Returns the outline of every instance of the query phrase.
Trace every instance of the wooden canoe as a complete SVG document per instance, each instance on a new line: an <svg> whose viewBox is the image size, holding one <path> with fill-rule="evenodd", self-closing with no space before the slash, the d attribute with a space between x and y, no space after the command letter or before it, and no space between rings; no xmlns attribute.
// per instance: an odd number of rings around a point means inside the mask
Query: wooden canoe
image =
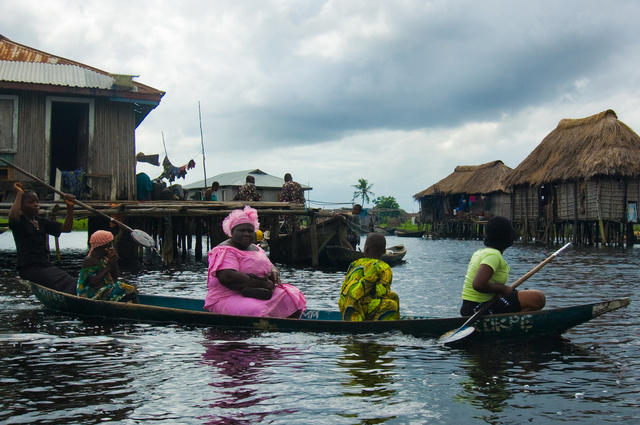
<svg viewBox="0 0 640 425"><path fill-rule="evenodd" d="M296 263L309 264L313 265L313 261L314 245L318 256L318 265L330 265L325 249L327 245L340 245L342 242L342 237L346 235L348 228L347 222L345 218L341 216L336 216L322 221L318 221L314 229L307 227L297 230L294 234L279 235L275 239L272 233L269 241L270 251L270 257L272 261L278 261L288 263Z"/></svg>
<svg viewBox="0 0 640 425"><path fill-rule="evenodd" d="M396 229L395 232L395 236L402 237L415 237L420 238L424 236L425 231L407 231Z"/></svg>
<svg viewBox="0 0 640 425"><path fill-rule="evenodd" d="M327 256L334 267L344 268L348 267L351 262L364 257L364 253L360 251L357 251L337 245L326 246ZM405 245L397 245L387 248L387 252L380 259L392 266L399 264L403 259L407 251Z"/></svg>
<svg viewBox="0 0 640 425"><path fill-rule="evenodd" d="M340 313L336 311L307 310L301 319L254 317L213 314L203 310L204 300L169 296L140 295L140 304L122 303L87 299L52 290L28 281L33 294L49 309L67 314L139 322L162 323L255 330L298 332L319 332L357 334L379 333L399 331L405 334L420 337L437 338L448 331L459 328L465 321L465 317L437 318L404 316L399 321L342 322ZM560 334L591 319L630 304L629 297L614 300L532 312L483 316L474 323L476 331L464 340L491 339L531 338Z"/></svg>

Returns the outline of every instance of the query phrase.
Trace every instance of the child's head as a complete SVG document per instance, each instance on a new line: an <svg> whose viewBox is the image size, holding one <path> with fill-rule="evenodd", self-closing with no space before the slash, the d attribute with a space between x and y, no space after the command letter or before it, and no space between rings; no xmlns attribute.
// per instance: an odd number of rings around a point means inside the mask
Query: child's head
<svg viewBox="0 0 640 425"><path fill-rule="evenodd" d="M385 236L381 233L371 233L367 235L367 236L364 248L364 254L366 258L372 258L379 259L385 254L386 250L386 240Z"/></svg>
<svg viewBox="0 0 640 425"><path fill-rule="evenodd" d="M107 248L111 248L113 245L114 236L111 232L104 230L98 230L91 235L90 240L90 247L89 256L93 251L104 247Z"/></svg>
<svg viewBox="0 0 640 425"><path fill-rule="evenodd" d="M362 211L362 206L359 204L354 204L352 208L352 214L357 215L359 215Z"/></svg>
<svg viewBox="0 0 640 425"><path fill-rule="evenodd" d="M485 231L484 244L485 246L503 251L512 245L515 238L515 231L509 220L505 217L497 216L488 220L487 224L485 226Z"/></svg>

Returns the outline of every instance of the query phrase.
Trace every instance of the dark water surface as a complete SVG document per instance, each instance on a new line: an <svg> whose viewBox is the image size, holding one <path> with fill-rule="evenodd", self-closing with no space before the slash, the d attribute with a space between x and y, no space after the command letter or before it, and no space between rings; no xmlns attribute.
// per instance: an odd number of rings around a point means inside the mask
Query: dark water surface
<svg viewBox="0 0 640 425"><path fill-rule="evenodd" d="M563 338L534 341L477 343L464 348L443 347L433 341L396 334L352 336L331 334L246 332L178 326L127 323L66 316L48 311L22 286L11 279L0 278L0 424L86 424L112 422L127 424L453 424L640 423L640 327L639 312L640 248L569 248L522 286L546 291L549 308L629 296L632 304L567 332ZM409 248L405 264L395 267L393 289L399 294L403 313L436 316L457 316L461 286L468 259L481 241L441 241L388 237L388 245L403 243ZM206 263L188 259L185 263L164 267L149 253L141 267L123 271L123 279L135 282L144 293L205 297ZM345 272L283 268L283 279L303 289L310 308L336 309L338 291ZM552 253L555 249L517 244L505 252L514 281ZM63 267L75 275L85 253L85 233L61 236ZM0 236L0 269L13 272L15 249L10 231Z"/></svg>

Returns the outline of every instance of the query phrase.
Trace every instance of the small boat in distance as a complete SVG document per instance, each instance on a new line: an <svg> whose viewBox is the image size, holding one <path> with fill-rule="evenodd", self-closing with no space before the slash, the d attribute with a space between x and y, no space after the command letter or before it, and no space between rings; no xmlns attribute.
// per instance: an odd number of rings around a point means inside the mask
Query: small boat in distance
<svg viewBox="0 0 640 425"><path fill-rule="evenodd" d="M342 268L346 268L354 261L361 258L364 258L364 253L360 251L356 251L348 248L337 245L327 245L326 250L327 256L334 267ZM386 253L381 258L381 260L392 266L399 264L405 256L407 251L406 247L403 245L395 245L386 249Z"/></svg>
<svg viewBox="0 0 640 425"><path fill-rule="evenodd" d="M426 231L408 231L397 229L395 231L395 235L399 237L413 237L420 238L424 236L425 232Z"/></svg>
<svg viewBox="0 0 640 425"><path fill-rule="evenodd" d="M439 318L427 317L403 316L399 320L352 322L342 321L340 311L306 310L300 319L240 316L216 314L204 311L204 299L140 294L138 304L87 299L53 290L31 282L19 280L29 286L36 297L48 309L66 314L139 322L189 325L244 330L262 330L270 332L323 332L339 334L368 334L400 331L404 334L419 337L436 338L463 325L468 318L462 317ZM612 300L538 311L482 316L473 324L476 331L463 340L496 340L518 338L529 339L559 335L567 330L608 312L627 306L630 302L629 297Z"/></svg>

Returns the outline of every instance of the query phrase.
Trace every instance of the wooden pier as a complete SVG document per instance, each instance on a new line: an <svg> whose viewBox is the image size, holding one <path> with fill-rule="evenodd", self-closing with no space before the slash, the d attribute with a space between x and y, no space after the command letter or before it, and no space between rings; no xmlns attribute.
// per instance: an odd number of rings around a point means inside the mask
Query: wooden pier
<svg viewBox="0 0 640 425"><path fill-rule="evenodd" d="M334 215L319 209L307 209L303 205L280 202L234 202L174 201L83 201L84 203L132 228L141 230L149 234L155 241L164 264L171 263L180 258L184 261L192 249L195 260L202 260L203 250L207 251L227 238L222 229L222 221L233 209L242 209L246 204L257 209L262 232L269 231L269 244L271 250L277 249L281 261L295 261L298 239L294 237L283 238L282 242L294 245L285 249L279 248L280 222L284 216L293 215L305 218L310 227L311 245L316 247L322 244L317 242L317 232L313 231L318 222ZM115 233L114 243L122 261L137 261L142 258L144 250L132 240L130 234L111 223L107 219L76 205L74 212L75 220L88 219L88 236L98 229L111 230ZM42 202L40 214L55 218L63 218L67 206L61 201L56 202ZM0 217L7 217L11 203L1 203L0 208ZM319 265L318 250L314 249L309 260L312 266ZM282 252L288 253L291 258L283 257Z"/></svg>

